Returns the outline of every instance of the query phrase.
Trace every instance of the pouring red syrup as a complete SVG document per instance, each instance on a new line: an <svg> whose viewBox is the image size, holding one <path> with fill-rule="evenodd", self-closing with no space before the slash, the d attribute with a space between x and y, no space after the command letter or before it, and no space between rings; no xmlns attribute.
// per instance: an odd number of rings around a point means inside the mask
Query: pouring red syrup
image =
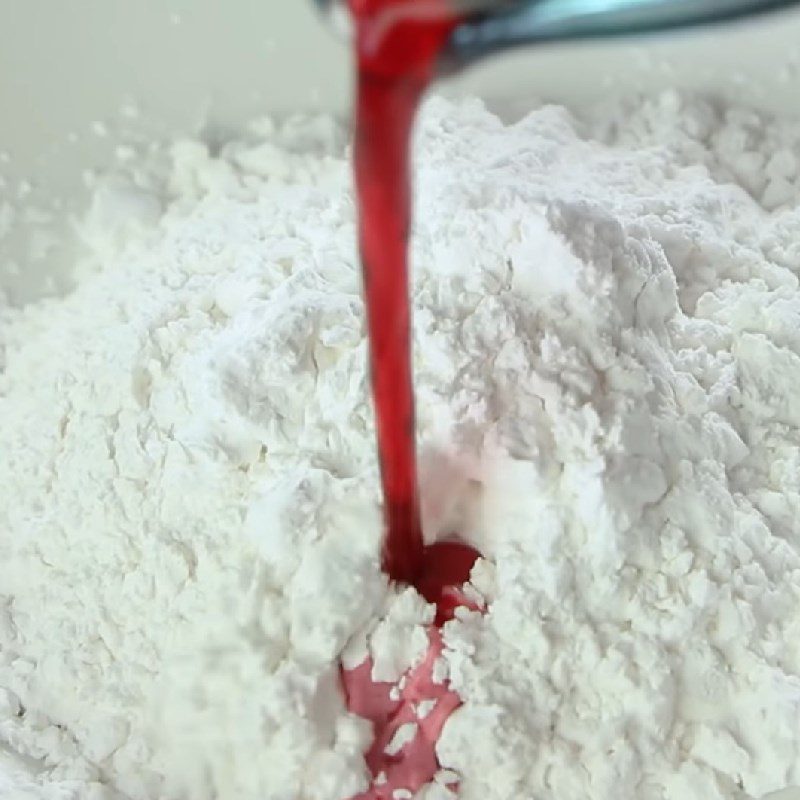
<svg viewBox="0 0 800 800"><path fill-rule="evenodd" d="M439 543L429 559L423 544L417 481L413 384L410 347L410 316L408 296L408 242L411 217L410 140L415 113L426 88L436 76L437 58L460 17L450 11L446 0L350 0L350 9L356 24L356 47L358 66L355 148L355 174L359 208L359 233L370 343L370 360L385 508L386 531L383 555L383 569L394 580L424 587L425 597L434 603L438 597L439 572L445 582L466 579L478 553L457 542Z"/></svg>
<svg viewBox="0 0 800 800"><path fill-rule="evenodd" d="M411 217L410 142L415 113L425 91L436 76L438 60L447 39L461 19L449 6L448 0L348 0L354 22L358 75L354 156L359 212L359 235L370 346L370 360L386 524L382 568L393 581L412 585L437 608L434 628L429 631L430 648L424 661L407 674L402 689L371 680L371 660L342 674L349 709L373 722L374 741L365 758L374 780L370 789L356 800L390 799L397 788L415 792L432 779L438 767L434 746L448 717L461 701L445 684L434 681L434 664L443 649L439 627L452 617L460 604L473 608L460 590L480 553L457 540L424 546L417 481L414 402L410 344L408 245ZM402 724L417 723L417 735L396 754L387 754L384 750ZM419 702L427 699L436 703L429 715L418 717Z"/></svg>

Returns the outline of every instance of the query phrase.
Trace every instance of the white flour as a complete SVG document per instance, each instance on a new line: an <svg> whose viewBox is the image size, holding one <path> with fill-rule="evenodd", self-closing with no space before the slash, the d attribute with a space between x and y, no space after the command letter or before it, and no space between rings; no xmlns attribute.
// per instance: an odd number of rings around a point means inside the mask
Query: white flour
<svg viewBox="0 0 800 800"><path fill-rule="evenodd" d="M701 800L757 798L800 781L800 190L800 127L669 95L582 121L550 106L507 128L477 102L429 102L418 139L418 197L414 243L416 371L428 533L459 529L485 552L473 579L490 606L447 627L447 670L466 704L450 719L438 748L442 767L459 775L463 800ZM346 714L335 684L339 654L364 652L363 626L384 616L370 643L385 675L398 675L420 648L424 607L410 593L388 593L377 564L380 523L350 180L339 131L326 120L301 120L276 128L265 123L215 157L197 143L175 146L163 167L137 177L139 190L109 183L99 194L85 231L94 256L72 295L0 315L0 740L31 760L35 774L16 796L47 784L49 798L342 800L365 786L366 724ZM424 796L447 798L447 772Z"/></svg>

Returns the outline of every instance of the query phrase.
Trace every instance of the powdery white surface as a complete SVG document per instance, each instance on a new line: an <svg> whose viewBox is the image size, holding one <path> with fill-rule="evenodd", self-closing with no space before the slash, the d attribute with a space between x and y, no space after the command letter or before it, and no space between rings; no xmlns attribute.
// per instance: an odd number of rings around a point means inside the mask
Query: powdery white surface
<svg viewBox="0 0 800 800"><path fill-rule="evenodd" d="M758 798L800 783L800 336L800 127L669 95L582 119L548 106L507 127L475 101L429 101L418 136L417 221L414 229L416 370L428 533L459 529L488 556L473 572L474 588L489 602L486 614L464 612L444 630L448 649L441 667L466 702L447 724L438 748L445 778L422 791L427 800L453 797L443 785L459 775L463 800L613 800L700 800ZM337 658L372 654L393 677L414 660L429 611L408 592L388 591L377 566L380 525L350 181L340 132L326 120L298 120L278 128L266 123L214 155L197 143L181 143L131 186L110 182L101 189L84 231L94 255L71 296L0 313L0 738L32 761L31 787L51 785L50 797L341 800L366 786L366 725L346 713L336 687Z"/></svg>

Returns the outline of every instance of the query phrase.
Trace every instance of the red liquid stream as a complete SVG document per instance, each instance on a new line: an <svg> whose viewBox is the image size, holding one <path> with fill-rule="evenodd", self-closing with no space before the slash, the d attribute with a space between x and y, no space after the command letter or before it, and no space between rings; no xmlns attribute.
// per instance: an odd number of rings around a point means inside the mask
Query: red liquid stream
<svg viewBox="0 0 800 800"><path fill-rule="evenodd" d="M410 141L415 112L426 88L436 76L437 60L459 17L449 9L446 0L350 0L350 10L355 21L358 76L355 146L355 174L360 216L359 231L370 343L370 360L386 521L383 561L384 571L394 580L428 587L423 593L433 603L438 599L435 578L424 567L424 550L417 483L414 402L410 344L410 316L408 296L408 244L411 216ZM451 543L455 559L467 566L460 582L465 581L477 555L471 548Z"/></svg>
<svg viewBox="0 0 800 800"><path fill-rule="evenodd" d="M408 294L408 244L411 215L410 140L416 110L427 86L436 77L437 59L459 18L448 9L447 0L348 0L355 23L358 66L355 149L355 174L359 208L359 233L370 344L370 362L383 490L386 529L382 557L383 569L392 580L414 585L425 598L436 605L435 624L429 632L429 649L424 661L406 674L403 688L371 680L372 663L369 659L353 670L341 672L348 709L373 723L374 740L365 758L373 779L369 789L352 800L384 800L400 789L415 792L433 778L438 766L435 747L445 721L461 701L447 684L433 681L434 663L442 651L442 636L437 628L453 617L457 606L474 607L460 590L479 554L470 546L450 541L424 547L417 482L414 403L410 341L410 314ZM417 725L415 737L396 754L387 754L386 748L402 725L413 722ZM418 721L416 710L423 699L435 703L427 718Z"/></svg>

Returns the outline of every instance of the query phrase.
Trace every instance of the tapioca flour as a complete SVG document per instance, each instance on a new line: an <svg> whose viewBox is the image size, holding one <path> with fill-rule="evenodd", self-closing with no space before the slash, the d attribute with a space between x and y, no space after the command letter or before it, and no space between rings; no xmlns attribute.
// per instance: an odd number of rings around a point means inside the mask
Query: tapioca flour
<svg viewBox="0 0 800 800"><path fill-rule="evenodd" d="M445 651L433 672L463 698L437 744L441 773L421 794L427 800L448 798L455 783L463 800L745 800L800 783L800 125L670 94L580 117L551 105L507 126L477 101L428 101L418 131L413 244L416 372L425 523L431 538L457 529L484 554L467 590L485 612L464 612L444 629ZM414 592L389 588L378 567L381 520L346 133L327 119L296 119L280 125L264 122L218 150L186 141L149 155L127 178L102 183L81 230L90 251L69 296L0 311L0 739L30 773L4 795L99 800L344 800L366 788L370 725L345 711L337 670L371 655L377 680L396 680L425 653L431 611Z"/></svg>

